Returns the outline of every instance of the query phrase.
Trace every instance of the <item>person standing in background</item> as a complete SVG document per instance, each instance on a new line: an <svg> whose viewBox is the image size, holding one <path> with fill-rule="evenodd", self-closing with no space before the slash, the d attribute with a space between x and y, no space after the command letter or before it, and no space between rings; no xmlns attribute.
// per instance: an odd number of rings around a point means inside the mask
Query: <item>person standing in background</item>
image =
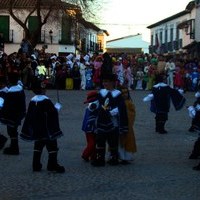
<svg viewBox="0 0 200 200"><path fill-rule="evenodd" d="M101 77L101 87L103 87L102 82L103 81L102 78L104 75L111 74L113 73L113 64L112 59L108 53L106 51L102 56L103 60L102 63L103 61L101 68L101 73L100 71Z"/></svg>
<svg viewBox="0 0 200 200"><path fill-rule="evenodd" d="M96 89L100 89L100 82L101 72L101 68L103 61L102 63L102 58L101 56L97 56L94 61L93 64L94 67L93 72L93 78L94 88Z"/></svg>
<svg viewBox="0 0 200 200"><path fill-rule="evenodd" d="M167 75L167 84L172 88L174 88L174 75L176 66L174 62L174 60L175 59L171 58L166 62L165 70Z"/></svg>

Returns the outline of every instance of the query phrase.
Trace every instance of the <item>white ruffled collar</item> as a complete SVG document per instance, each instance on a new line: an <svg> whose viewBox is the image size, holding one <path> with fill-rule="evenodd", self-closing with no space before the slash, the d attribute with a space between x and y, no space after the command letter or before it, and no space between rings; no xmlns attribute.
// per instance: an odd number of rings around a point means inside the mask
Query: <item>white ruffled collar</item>
<svg viewBox="0 0 200 200"><path fill-rule="evenodd" d="M46 99L50 99L45 95L35 95L31 100L31 101L38 102L42 101Z"/></svg>
<svg viewBox="0 0 200 200"><path fill-rule="evenodd" d="M5 88L0 89L0 92L8 92L8 87L3 87Z"/></svg>
<svg viewBox="0 0 200 200"><path fill-rule="evenodd" d="M111 91L110 91L106 89L101 89L100 92L101 96L104 97L109 93L107 92L110 92L113 98L114 98L120 95L122 93L120 91L115 89Z"/></svg>
<svg viewBox="0 0 200 200"><path fill-rule="evenodd" d="M159 87L164 87L169 86L165 83L161 82L157 84L152 87L158 88Z"/></svg>
<svg viewBox="0 0 200 200"><path fill-rule="evenodd" d="M200 92L199 91L195 93L195 97L198 98L200 97Z"/></svg>
<svg viewBox="0 0 200 200"><path fill-rule="evenodd" d="M19 85L10 86L12 87L8 88L8 92L18 92L23 90L23 87L22 86L18 84Z"/></svg>

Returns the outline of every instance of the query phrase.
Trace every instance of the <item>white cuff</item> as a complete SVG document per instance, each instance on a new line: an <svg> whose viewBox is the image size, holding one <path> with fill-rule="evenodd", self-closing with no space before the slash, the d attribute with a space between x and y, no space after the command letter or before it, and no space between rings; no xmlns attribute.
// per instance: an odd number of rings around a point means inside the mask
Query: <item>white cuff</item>
<svg viewBox="0 0 200 200"><path fill-rule="evenodd" d="M200 104L197 104L195 107L195 108L198 112L200 109Z"/></svg>
<svg viewBox="0 0 200 200"><path fill-rule="evenodd" d="M144 102L151 101L154 97L154 95L152 94L150 94L145 97L143 99Z"/></svg>
<svg viewBox="0 0 200 200"><path fill-rule="evenodd" d="M200 96L200 92L196 92L195 95L196 98L199 98Z"/></svg>
<svg viewBox="0 0 200 200"><path fill-rule="evenodd" d="M195 108L192 106L190 106L187 108L189 112L189 116L192 118L194 118L196 114Z"/></svg>
<svg viewBox="0 0 200 200"><path fill-rule="evenodd" d="M4 103L4 100L1 96L0 98L0 108L2 108Z"/></svg>
<svg viewBox="0 0 200 200"><path fill-rule="evenodd" d="M62 108L62 105L61 104L57 102L54 106L58 111Z"/></svg>
<svg viewBox="0 0 200 200"><path fill-rule="evenodd" d="M119 112L118 108L115 108L110 111L111 116L116 116Z"/></svg>
<svg viewBox="0 0 200 200"><path fill-rule="evenodd" d="M178 89L178 91L182 96L184 94L184 90L182 89Z"/></svg>

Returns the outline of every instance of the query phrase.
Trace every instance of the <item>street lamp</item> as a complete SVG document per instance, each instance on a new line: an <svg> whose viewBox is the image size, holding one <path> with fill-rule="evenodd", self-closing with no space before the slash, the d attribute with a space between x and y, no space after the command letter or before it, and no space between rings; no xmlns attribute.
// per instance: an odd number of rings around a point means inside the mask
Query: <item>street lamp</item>
<svg viewBox="0 0 200 200"><path fill-rule="evenodd" d="M53 37L53 31L51 30L50 29L49 34L51 43L52 45Z"/></svg>

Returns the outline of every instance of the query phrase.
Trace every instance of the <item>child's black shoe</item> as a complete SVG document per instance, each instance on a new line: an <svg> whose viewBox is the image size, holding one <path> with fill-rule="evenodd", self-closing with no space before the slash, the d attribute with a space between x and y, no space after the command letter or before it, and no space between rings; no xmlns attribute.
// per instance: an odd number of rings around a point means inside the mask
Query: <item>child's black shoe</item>
<svg viewBox="0 0 200 200"><path fill-rule="evenodd" d="M89 158L85 157L86 156L81 156L82 158L85 162L89 162Z"/></svg>
<svg viewBox="0 0 200 200"><path fill-rule="evenodd" d="M64 173L65 172L65 168L64 167L59 165L60 164L55 163L57 164L49 164L48 163L47 170L50 171L58 173Z"/></svg>
<svg viewBox="0 0 200 200"><path fill-rule="evenodd" d="M121 160L119 163L123 165L126 165L131 164L129 161L125 160Z"/></svg>
<svg viewBox="0 0 200 200"><path fill-rule="evenodd" d="M194 170L200 171L200 164L196 165L198 166L193 167L193 171Z"/></svg>
<svg viewBox="0 0 200 200"><path fill-rule="evenodd" d="M12 155L19 155L19 148L9 147L8 147L4 149L3 154Z"/></svg>
<svg viewBox="0 0 200 200"><path fill-rule="evenodd" d="M0 135L0 149L2 149L6 143L8 139L3 135Z"/></svg>
<svg viewBox="0 0 200 200"><path fill-rule="evenodd" d="M198 159L199 155L195 154L192 153L189 157L189 159Z"/></svg>
<svg viewBox="0 0 200 200"><path fill-rule="evenodd" d="M195 128L192 126L187 130L190 132L195 132Z"/></svg>
<svg viewBox="0 0 200 200"><path fill-rule="evenodd" d="M40 172L42 168L42 164L36 164L38 165L33 165L33 172Z"/></svg>
<svg viewBox="0 0 200 200"><path fill-rule="evenodd" d="M105 166L105 160L98 160L96 159L91 161L91 165L97 167Z"/></svg>
<svg viewBox="0 0 200 200"><path fill-rule="evenodd" d="M168 133L164 128L163 130L159 130L158 133L160 134L164 134Z"/></svg>
<svg viewBox="0 0 200 200"><path fill-rule="evenodd" d="M119 163L118 159L114 158L112 158L106 162L109 163L107 164L114 166L119 164Z"/></svg>

